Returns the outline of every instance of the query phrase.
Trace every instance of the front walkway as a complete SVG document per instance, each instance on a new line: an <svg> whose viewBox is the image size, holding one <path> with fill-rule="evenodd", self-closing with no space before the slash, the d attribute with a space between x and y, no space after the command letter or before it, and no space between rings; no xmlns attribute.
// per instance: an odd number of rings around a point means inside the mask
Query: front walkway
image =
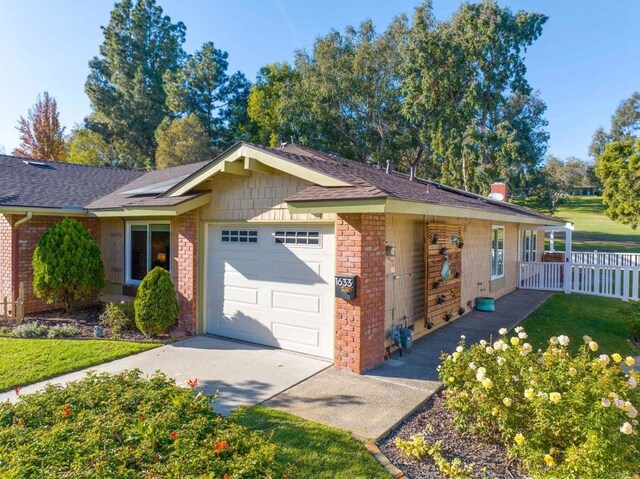
<svg viewBox="0 0 640 479"><path fill-rule="evenodd" d="M496 301L496 313L486 313L472 311L463 317L432 332L416 342L412 349L404 351L403 358L397 352L386 362L362 376L331 367L267 401L265 405L332 426L350 431L355 437L364 440L381 438L427 400L440 386L436 370L441 352L453 352L464 333L468 344L497 335L499 329L505 327L511 329L545 302L553 293L527 290L518 290Z"/></svg>
<svg viewBox="0 0 640 479"><path fill-rule="evenodd" d="M307 356L289 352L206 336L197 336L188 339L113 361L23 387L20 394L28 394L41 389L48 383L63 384L83 378L88 371L116 373L137 368L149 375L159 370L176 380L177 384L185 387L188 379L198 378L198 390L206 394L214 394L219 390L219 396L214 407L217 412L226 414L240 405L253 405L262 402L330 366L329 362ZM14 391L0 394L0 402L8 400L14 401L17 397Z"/></svg>

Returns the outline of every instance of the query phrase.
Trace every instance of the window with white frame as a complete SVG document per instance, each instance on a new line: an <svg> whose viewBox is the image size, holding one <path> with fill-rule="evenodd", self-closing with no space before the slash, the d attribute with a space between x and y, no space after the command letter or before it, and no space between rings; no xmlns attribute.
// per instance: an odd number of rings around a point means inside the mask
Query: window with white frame
<svg viewBox="0 0 640 479"><path fill-rule="evenodd" d="M306 245L309 246L320 246L320 235L318 231L276 231L274 235L276 244Z"/></svg>
<svg viewBox="0 0 640 479"><path fill-rule="evenodd" d="M522 234L522 262L535 262L537 258L537 231L533 230L525 230Z"/></svg>
<svg viewBox="0 0 640 479"><path fill-rule="evenodd" d="M170 222L128 222L126 233L126 282L130 284L139 284L146 274L155 267L159 266L169 271L171 260Z"/></svg>
<svg viewBox="0 0 640 479"><path fill-rule="evenodd" d="M504 276L504 243L505 231L503 226L498 226L494 225L492 228L491 251L491 279L497 279Z"/></svg>
<svg viewBox="0 0 640 479"><path fill-rule="evenodd" d="M258 234L257 230L221 230L221 241L225 243L258 243Z"/></svg>

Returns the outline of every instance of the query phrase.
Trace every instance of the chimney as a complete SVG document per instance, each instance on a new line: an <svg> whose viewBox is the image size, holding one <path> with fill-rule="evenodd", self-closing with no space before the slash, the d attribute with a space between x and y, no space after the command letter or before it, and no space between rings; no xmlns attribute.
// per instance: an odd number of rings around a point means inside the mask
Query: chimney
<svg viewBox="0 0 640 479"><path fill-rule="evenodd" d="M410 166L409 174L410 178L410 181L415 181L417 170L417 165L414 165Z"/></svg>
<svg viewBox="0 0 640 479"><path fill-rule="evenodd" d="M391 174L393 171L393 165L392 160L387 160L386 163L386 172L387 174Z"/></svg>
<svg viewBox="0 0 640 479"><path fill-rule="evenodd" d="M496 200L507 202L508 200L508 192L506 183L502 181L496 181L491 184L489 197Z"/></svg>

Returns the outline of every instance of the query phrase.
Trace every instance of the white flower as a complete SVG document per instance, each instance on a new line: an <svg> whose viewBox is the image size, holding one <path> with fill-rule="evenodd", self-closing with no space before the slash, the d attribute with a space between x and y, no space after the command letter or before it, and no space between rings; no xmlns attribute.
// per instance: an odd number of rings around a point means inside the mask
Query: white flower
<svg viewBox="0 0 640 479"><path fill-rule="evenodd" d="M633 433L633 428L631 424L627 422L625 422L620 429L620 431L624 434L629 435Z"/></svg>
<svg viewBox="0 0 640 479"><path fill-rule="evenodd" d="M610 360L609 356L605 354L603 354L599 356L598 360L605 364L609 364Z"/></svg>
<svg viewBox="0 0 640 479"><path fill-rule="evenodd" d="M610 407L611 405L611 401L607 398L602 398L601 401L601 405L606 408Z"/></svg>
<svg viewBox="0 0 640 479"><path fill-rule="evenodd" d="M456 351L452 355L453 362L457 362L455 361L459 358L460 354L460 353Z"/></svg>
<svg viewBox="0 0 640 479"><path fill-rule="evenodd" d="M630 357L625 358L625 364L629 367L633 367L635 364L635 360L633 357L629 356Z"/></svg>
<svg viewBox="0 0 640 479"><path fill-rule="evenodd" d="M526 339L528 336L526 332L522 331L518 333L518 337L521 339Z"/></svg>
<svg viewBox="0 0 640 479"><path fill-rule="evenodd" d="M569 375L573 377L575 377L577 375L577 371L576 368L572 367L571 366L568 370Z"/></svg>
<svg viewBox="0 0 640 479"><path fill-rule="evenodd" d="M514 331L517 333L523 332L524 330L525 329L521 326L517 326L519 327L514 328Z"/></svg>
<svg viewBox="0 0 640 479"><path fill-rule="evenodd" d="M589 349L594 352L597 351L599 346L598 345L595 341L590 341L588 344Z"/></svg>
<svg viewBox="0 0 640 479"><path fill-rule="evenodd" d="M634 419L636 418L638 414L638 411L632 404L627 412L627 416L632 419Z"/></svg>
<svg viewBox="0 0 640 479"><path fill-rule="evenodd" d="M486 353L489 354L493 354L494 350L492 347L488 346L486 349Z"/></svg>
<svg viewBox="0 0 640 479"><path fill-rule="evenodd" d="M561 394L557 392L553 392L549 394L549 400L554 403L556 404L560 402L561 400Z"/></svg>
<svg viewBox="0 0 640 479"><path fill-rule="evenodd" d="M464 350L465 349L461 346L458 346L456 349L456 350L458 353L462 353Z"/></svg>
<svg viewBox="0 0 640 479"><path fill-rule="evenodd" d="M498 357L497 359L497 363L500 365L503 365L506 361L506 359L502 357Z"/></svg>
<svg viewBox="0 0 640 479"><path fill-rule="evenodd" d="M554 336L550 338L549 343L552 345L557 345L558 343L558 338Z"/></svg>
<svg viewBox="0 0 640 479"><path fill-rule="evenodd" d="M487 341L483 339L484 340L482 340L478 343L483 347L485 347L487 345Z"/></svg>
<svg viewBox="0 0 640 479"><path fill-rule="evenodd" d="M584 337L583 335L583 340L585 343L586 344L590 343L592 340L592 338L590 336L586 335Z"/></svg>
<svg viewBox="0 0 640 479"><path fill-rule="evenodd" d="M635 377L631 376L628 381L628 383L632 389L636 388L637 384L637 379L636 381Z"/></svg>
<svg viewBox="0 0 640 479"><path fill-rule="evenodd" d="M491 380L492 379L486 378L482 380L482 385L487 389L491 389L493 386L493 381Z"/></svg>
<svg viewBox="0 0 640 479"><path fill-rule="evenodd" d="M462 340L466 339L466 336L465 335L461 335L460 337Z"/></svg>
<svg viewBox="0 0 640 479"><path fill-rule="evenodd" d="M499 330L499 334L503 336L507 334L508 332L507 328L502 328Z"/></svg>
<svg viewBox="0 0 640 479"><path fill-rule="evenodd" d="M474 362L470 362L469 364L469 368L474 369L476 369L476 366Z"/></svg>
<svg viewBox="0 0 640 479"><path fill-rule="evenodd" d="M558 339L559 344L566 347L570 342L570 340L568 336L564 335L560 335L557 339Z"/></svg>
<svg viewBox="0 0 640 479"><path fill-rule="evenodd" d="M531 344L527 343L524 343L520 352L521 356L525 356L532 352L532 348Z"/></svg>
<svg viewBox="0 0 640 479"><path fill-rule="evenodd" d="M509 397L505 397L503 400L503 404L508 407L510 407L512 405L512 401Z"/></svg>
<svg viewBox="0 0 640 479"><path fill-rule="evenodd" d="M477 371L476 376L477 381L481 382L484 378L485 380L485 375L482 373L478 372Z"/></svg>

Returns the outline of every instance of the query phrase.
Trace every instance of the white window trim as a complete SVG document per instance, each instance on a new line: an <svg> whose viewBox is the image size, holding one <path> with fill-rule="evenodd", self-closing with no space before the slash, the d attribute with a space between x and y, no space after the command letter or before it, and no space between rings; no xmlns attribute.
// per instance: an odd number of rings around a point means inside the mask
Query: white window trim
<svg viewBox="0 0 640 479"><path fill-rule="evenodd" d="M259 229L254 228L232 227L223 227L220 229L220 233L218 237L218 243L226 247L233 245L249 246L256 247L260 244L260 233ZM222 232L224 231L239 231L248 231L246 232L254 231L257 233L255 242L244 242L236 241L238 242L230 241L223 241L223 237Z"/></svg>
<svg viewBox="0 0 640 479"><path fill-rule="evenodd" d="M144 225L148 226L152 224L167 224L171 227L169 228L170 240L170 246L172 242L171 220L150 220L148 221L127 221L125 231L125 284L130 285L138 285L142 282L131 278L131 226L138 225ZM147 233L147 252L151 251L151 235ZM149 254L147 256L147 271L150 271L151 262L151 258ZM172 259L169 257L169 266L171 267Z"/></svg>
<svg viewBox="0 0 640 479"><path fill-rule="evenodd" d="M299 228L278 228L276 227L272 233L273 241L277 244L285 246L289 248L294 248L321 249L323 242L323 236L320 230L312 228L311 229ZM276 239L276 232L285 232L283 233L291 232L318 233L318 244L309 244L287 243L278 243Z"/></svg>
<svg viewBox="0 0 640 479"><path fill-rule="evenodd" d="M522 241L521 261L526 262L535 262L537 259L537 230L523 230L521 241ZM528 240L528 248L527 245L527 238Z"/></svg>
<svg viewBox="0 0 640 479"><path fill-rule="evenodd" d="M505 259L506 233L504 225L492 225L491 238L491 252L493 252L494 246L494 231L499 230L503 230L503 246L502 251L503 263L503 267L502 274L496 275L493 274L493 255L491 258L491 264L490 268L491 276L491 280L502 279L505 275Z"/></svg>

